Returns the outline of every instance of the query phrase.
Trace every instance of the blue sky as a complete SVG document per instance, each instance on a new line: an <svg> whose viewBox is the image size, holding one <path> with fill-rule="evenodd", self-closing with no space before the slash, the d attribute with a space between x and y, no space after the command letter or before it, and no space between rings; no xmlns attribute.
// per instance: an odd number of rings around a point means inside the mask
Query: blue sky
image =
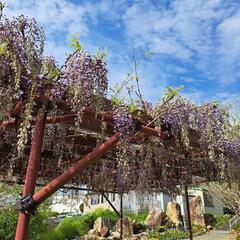
<svg viewBox="0 0 240 240"><path fill-rule="evenodd" d="M140 62L139 69L141 76L141 86L144 95L148 100L155 102L160 98L166 86L175 86L184 85L183 95L198 102L213 100L233 101L240 96L240 0L234 0L147 0L132 1L122 0L82 1L76 0L72 1L62 0L5 0L8 6L5 12L9 17L22 14L35 17L45 30L46 36L46 54L55 56L61 65L64 61L66 54L70 52L69 43L72 36L76 34L80 34L80 40L85 49L91 53L95 52L97 46L108 49L108 64L110 85L123 80L130 69L132 61L131 46L135 45L136 57ZM144 57L144 52L150 50L154 54L150 57Z"/></svg>

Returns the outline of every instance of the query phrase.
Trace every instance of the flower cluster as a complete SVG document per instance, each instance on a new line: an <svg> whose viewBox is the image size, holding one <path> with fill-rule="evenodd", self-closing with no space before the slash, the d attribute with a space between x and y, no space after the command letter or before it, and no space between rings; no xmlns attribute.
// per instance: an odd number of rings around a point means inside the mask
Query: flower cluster
<svg viewBox="0 0 240 240"><path fill-rule="evenodd" d="M127 111L125 107L121 106L116 106L116 104L113 108L113 115L115 126L115 132L120 133L122 136L129 137L133 126L133 122L132 117Z"/></svg>
<svg viewBox="0 0 240 240"><path fill-rule="evenodd" d="M225 126L228 124L227 119L224 114L226 114L214 103L209 103L199 106L183 98L179 97L165 106L163 110L159 113L164 124L169 124L171 127L171 131L176 135L183 135L185 130L187 135L191 133L196 132L199 139L204 141L208 140L208 143L213 143L223 135Z"/></svg>
<svg viewBox="0 0 240 240"><path fill-rule="evenodd" d="M12 67L16 69L13 70L17 71L17 66L13 66L18 64L22 71L29 75L40 71L44 45L45 36L43 30L37 24L35 19L31 18L27 18L21 15L20 17L14 18L11 21L5 18L1 19L0 24L0 41L3 47L5 44L5 49L7 53L5 55L12 64Z"/></svg>
<svg viewBox="0 0 240 240"><path fill-rule="evenodd" d="M65 65L63 77L65 83L68 88L68 101L71 106L73 111L79 113L79 118L81 118L81 113L84 108L91 108L100 111L104 109L104 99L106 96L107 87L108 85L106 64L101 60L95 59L93 58L83 50L79 50L81 51L77 51L69 57Z"/></svg>

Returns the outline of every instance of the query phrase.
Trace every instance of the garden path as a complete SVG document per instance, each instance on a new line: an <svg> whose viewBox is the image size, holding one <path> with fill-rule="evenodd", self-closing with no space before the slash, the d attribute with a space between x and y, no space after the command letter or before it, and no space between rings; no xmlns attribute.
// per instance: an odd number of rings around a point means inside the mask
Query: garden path
<svg viewBox="0 0 240 240"><path fill-rule="evenodd" d="M192 238L195 240L233 240L237 237L235 236L237 235L229 233L229 231L221 230L216 230L209 232L206 234Z"/></svg>

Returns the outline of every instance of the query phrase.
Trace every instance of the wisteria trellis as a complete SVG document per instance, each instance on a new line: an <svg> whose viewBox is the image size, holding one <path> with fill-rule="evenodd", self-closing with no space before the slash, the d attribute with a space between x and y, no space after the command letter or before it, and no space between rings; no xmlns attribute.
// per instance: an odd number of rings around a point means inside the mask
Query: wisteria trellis
<svg viewBox="0 0 240 240"><path fill-rule="evenodd" d="M141 99L133 110L127 103L107 101L108 82L106 61L99 55L92 56L81 48L69 55L64 65L59 69L53 57L44 57L44 33L35 20L21 16L10 20L2 15L0 22L0 104L1 140L0 145L1 155L0 160L1 164L0 171L3 177L14 177L18 179L23 179L27 162L27 157L34 127L33 123L36 116L36 110L40 108L47 113L50 124L46 126L39 181L44 182L58 175L66 169L72 163L65 160L82 156L105 140L110 134L121 133L121 144L100 159L98 163L89 167L80 175L73 180L73 184L85 184L92 188L99 189L111 189L125 191L132 189L143 191L155 191L162 190L177 191L175 186L194 181L196 176L209 180L223 179L227 180L238 179L238 170L240 159L240 141L233 133L226 110L213 101L199 106L178 95L166 100L162 99L155 107L146 101ZM137 128L143 124L158 129L166 135L164 139L137 133ZM87 111L91 111L96 118L86 119L83 114ZM21 110L15 114L13 110L19 103L23 104ZM58 124L54 119L65 117L65 123ZM69 109L58 107L63 103L67 105ZM104 117L98 117L97 113ZM67 117L72 120L66 121Z"/></svg>

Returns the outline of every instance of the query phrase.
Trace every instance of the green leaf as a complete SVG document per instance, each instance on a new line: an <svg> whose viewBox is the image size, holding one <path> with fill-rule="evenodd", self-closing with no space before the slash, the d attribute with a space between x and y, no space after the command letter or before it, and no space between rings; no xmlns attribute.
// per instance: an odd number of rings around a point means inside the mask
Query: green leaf
<svg viewBox="0 0 240 240"><path fill-rule="evenodd" d="M167 101L178 95L183 88L184 86L182 85L180 86L179 86L175 89L171 87L167 87L165 91L164 92L164 101Z"/></svg>
<svg viewBox="0 0 240 240"><path fill-rule="evenodd" d="M103 62L106 58L108 54L108 52L107 48L102 49L101 50L98 46L95 54L93 57L94 58L97 60L102 60Z"/></svg>
<svg viewBox="0 0 240 240"><path fill-rule="evenodd" d="M148 51L145 51L144 55L147 57L151 57L153 54L154 53L150 50L146 50Z"/></svg>
<svg viewBox="0 0 240 240"><path fill-rule="evenodd" d="M2 55L7 54L8 50L7 47L7 43L4 42L0 44L0 54Z"/></svg>
<svg viewBox="0 0 240 240"><path fill-rule="evenodd" d="M76 51L81 51L83 49L80 43L79 38L79 34L78 34L74 36L73 36L71 40L70 47L71 47Z"/></svg>

